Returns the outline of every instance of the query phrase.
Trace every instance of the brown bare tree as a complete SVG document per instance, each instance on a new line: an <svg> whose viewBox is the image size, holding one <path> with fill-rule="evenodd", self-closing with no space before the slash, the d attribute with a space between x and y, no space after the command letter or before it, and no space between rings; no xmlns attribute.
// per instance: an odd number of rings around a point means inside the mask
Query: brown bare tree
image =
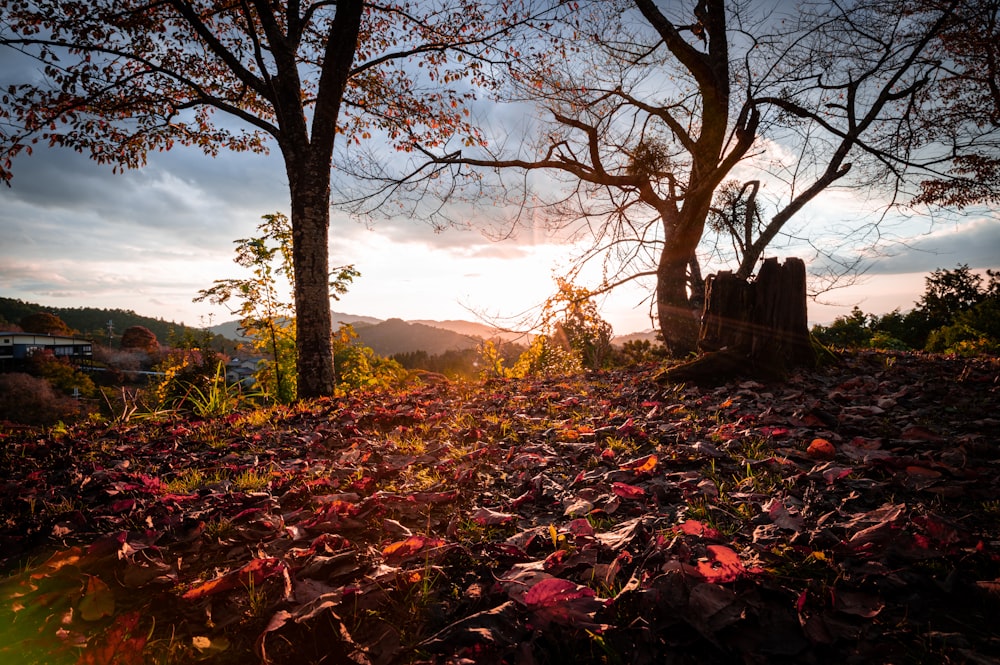
<svg viewBox="0 0 1000 665"><path fill-rule="evenodd" d="M622 0L587 4L558 33L560 39L576 38L575 49L545 51L511 68L506 99L534 103L540 110L537 145L499 146L480 154L424 150L431 163L395 181L411 183L448 165L455 176L469 175L465 168L545 174L550 180L524 180L541 208L558 226L592 236L593 244L580 261L603 260L605 280L593 293L639 278L655 277L656 312L662 337L676 357L696 350L701 276L696 253L705 233L716 192L738 167L756 169L757 176L736 185L743 210L755 217L741 221L739 276L749 277L775 238L806 205L833 185L872 188L885 193L885 205L936 165L919 153L926 142L916 124L916 109L926 101L926 89L940 66L930 47L952 16L955 3L946 3L914 21L901 0L867 0L846 5L824 2L796 7L796 16L745 15L722 0L701 0L663 5L647 0ZM770 167L762 157L770 145L779 145L795 154L794 163ZM760 206L753 181L765 181L772 193L767 216Z"/></svg>

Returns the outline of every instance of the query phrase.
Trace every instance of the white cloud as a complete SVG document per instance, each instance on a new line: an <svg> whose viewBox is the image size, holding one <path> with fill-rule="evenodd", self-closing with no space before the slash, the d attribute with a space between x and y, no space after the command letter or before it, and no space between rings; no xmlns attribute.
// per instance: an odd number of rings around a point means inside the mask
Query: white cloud
<svg viewBox="0 0 1000 665"><path fill-rule="evenodd" d="M888 255L874 258L871 263L870 273L875 274L899 274L928 272L941 268L953 269L960 264L967 264L971 268L1000 268L1000 217L982 217L976 219L937 226L929 233L915 237L888 249Z"/></svg>

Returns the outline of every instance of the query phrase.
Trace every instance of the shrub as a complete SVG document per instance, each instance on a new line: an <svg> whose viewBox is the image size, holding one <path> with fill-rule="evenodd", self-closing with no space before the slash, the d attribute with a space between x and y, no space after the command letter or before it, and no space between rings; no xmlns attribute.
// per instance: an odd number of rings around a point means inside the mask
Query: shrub
<svg viewBox="0 0 1000 665"><path fill-rule="evenodd" d="M1000 343L981 331L964 322L960 322L937 329L931 333L927 342L926 350L934 352L953 353L964 356L969 356L989 354L997 354L1000 350Z"/></svg>
<svg viewBox="0 0 1000 665"><path fill-rule="evenodd" d="M163 374L154 389L155 399L157 408L186 408L185 400L191 395L199 393L206 394L217 388L215 384L220 363L224 363L226 359L210 348L171 349L155 368Z"/></svg>
<svg viewBox="0 0 1000 665"><path fill-rule="evenodd" d="M904 342L883 331L879 331L874 333L869 343L871 348L878 350L884 350L903 351L910 350L910 347Z"/></svg>
<svg viewBox="0 0 1000 665"><path fill-rule="evenodd" d="M378 355L371 348L354 343L357 335L352 326L344 324L335 334L333 346L334 352L334 364L337 389L348 391L369 388L387 388L396 386L406 377L407 372L399 362Z"/></svg>
<svg viewBox="0 0 1000 665"><path fill-rule="evenodd" d="M93 397L97 392L96 386L90 377L76 369L64 358L58 358L49 351L43 351L32 354L30 362L31 373L47 380L52 387L68 395L77 391L78 396Z"/></svg>
<svg viewBox="0 0 1000 665"><path fill-rule="evenodd" d="M583 371L582 359L578 353L564 347L545 335L539 335L534 339L529 347L519 358L511 370L511 375L517 378L522 378L528 376L554 376L575 374Z"/></svg>
<svg viewBox="0 0 1000 665"><path fill-rule="evenodd" d="M0 419L28 425L52 425L60 421L74 421L85 415L85 410L79 402L69 397L57 394L45 379L22 373L0 373Z"/></svg>

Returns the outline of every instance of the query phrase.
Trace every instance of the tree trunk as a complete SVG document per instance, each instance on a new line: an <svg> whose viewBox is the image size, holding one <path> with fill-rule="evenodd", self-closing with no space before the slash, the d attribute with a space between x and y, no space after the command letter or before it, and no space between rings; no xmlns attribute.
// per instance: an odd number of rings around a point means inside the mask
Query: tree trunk
<svg viewBox="0 0 1000 665"><path fill-rule="evenodd" d="M306 177L302 188L292 187L293 262L295 267L295 285L297 398L305 399L332 395L335 387L332 344L332 321L330 305L328 230L329 226L329 172L326 171L326 186L315 180L323 174L312 174L312 178Z"/></svg>
<svg viewBox="0 0 1000 665"><path fill-rule="evenodd" d="M682 358L697 350L698 329L697 310L692 307L687 291L687 270L690 258L690 252L673 250L668 244L664 247L657 270L657 287L656 292L658 321L663 342L672 358Z"/></svg>
<svg viewBox="0 0 1000 665"><path fill-rule="evenodd" d="M808 333L806 298L806 272L802 259L788 258L782 266L775 258L765 260L757 279L751 283L727 271L709 277L706 286L706 302L699 334L698 346L703 355L693 361L665 370L659 378L666 381L720 382L738 375L747 375L767 379L780 379L795 367L815 367L816 357Z"/></svg>

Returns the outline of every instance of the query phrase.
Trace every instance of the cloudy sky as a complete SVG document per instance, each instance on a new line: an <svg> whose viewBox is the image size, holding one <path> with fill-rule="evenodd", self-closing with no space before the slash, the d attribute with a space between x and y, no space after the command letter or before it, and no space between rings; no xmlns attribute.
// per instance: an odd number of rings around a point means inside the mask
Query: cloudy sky
<svg viewBox="0 0 1000 665"><path fill-rule="evenodd" d="M191 300L216 279L243 275L232 261L234 239L252 236L263 213L288 210L285 179L277 157L224 154L214 160L190 149L152 155L146 169L116 175L72 151L42 149L15 162L13 185L0 193L0 294L55 307L89 306L132 309L139 313L193 325L232 319L224 308ZM332 264L354 263L363 275L333 309L354 314L411 319L474 319L477 313L510 317L543 301L553 291L553 276L566 269L572 249L549 238L522 233L512 240L494 242L475 230L448 230L437 234L425 224L382 220L366 225L335 213L331 236ZM890 229L898 242L888 247L889 254L872 261L857 285L823 294L821 302L810 304L810 320L825 322L857 305L871 313L910 308L923 290L923 277L932 269L966 263L975 269L1000 266L1000 221L996 216L974 215L965 218L941 220L914 219ZM644 292L633 287L603 299L603 314L620 334L651 328ZM835 195L813 207L813 218L843 210L844 202Z"/></svg>
<svg viewBox="0 0 1000 665"><path fill-rule="evenodd" d="M33 155L17 158L11 188L0 185L0 295L57 307L86 306L131 309L140 314L193 325L211 325L235 318L222 307L192 300L217 279L246 276L233 262L233 240L252 236L263 214L288 211L287 183L279 156L222 153L217 159L186 148L150 155L148 167L119 175L69 150L37 147ZM494 242L478 231L452 229L438 233L425 224L399 219L362 223L334 211L330 241L332 265L354 263L362 275L333 309L346 313L409 319L476 319L477 315L505 320L540 304L554 291L554 275L564 274L575 251L557 239L525 231L506 241ZM1000 266L1000 213L982 211L962 217L889 221L879 230L884 246L864 264L865 274L852 286L825 293L810 306L810 321L825 323L856 306L873 313L910 309L923 291L925 275L933 269L966 263L975 270ZM838 252L838 229L864 226L871 207L849 194L833 192L810 204L792 226L804 234L820 228L827 248ZM648 282L620 290L600 300L603 314L618 334L651 329ZM12 63L0 49L0 74L14 72ZM840 251L848 261L864 244L852 243ZM779 250L808 258L812 253L792 247ZM516 119L505 116L501 125L509 125Z"/></svg>

